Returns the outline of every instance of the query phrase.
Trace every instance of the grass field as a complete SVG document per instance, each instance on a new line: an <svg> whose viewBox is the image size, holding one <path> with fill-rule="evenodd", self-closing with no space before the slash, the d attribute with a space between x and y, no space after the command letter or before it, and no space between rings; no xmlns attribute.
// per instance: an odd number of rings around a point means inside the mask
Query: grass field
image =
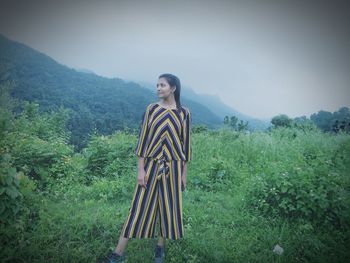
<svg viewBox="0 0 350 263"><path fill-rule="evenodd" d="M225 130L192 134L193 159L188 165L187 188L183 195L184 238L180 240L166 240L166 262L350 262L349 200L350 134L326 134L316 130L307 131L281 128L268 132L241 133ZM112 136L95 137L84 151L78 154L64 152L54 164L39 171L46 176L45 184L41 185L25 176L20 177L22 198L21 203L22 210L12 222L1 229L1 262L93 262L115 246L129 209L137 175L136 168L136 157L133 153L136 136L117 132ZM152 262L156 239L130 239L127 248L128 262ZM283 254L273 253L276 244L283 248Z"/></svg>

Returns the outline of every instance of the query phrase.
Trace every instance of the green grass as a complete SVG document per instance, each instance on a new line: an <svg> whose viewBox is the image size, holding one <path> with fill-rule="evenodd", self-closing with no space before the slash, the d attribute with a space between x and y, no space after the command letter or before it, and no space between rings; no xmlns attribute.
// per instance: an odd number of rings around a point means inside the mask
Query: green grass
<svg viewBox="0 0 350 263"><path fill-rule="evenodd" d="M302 216L290 217L278 213L269 214L258 208L258 201L251 192L254 182L259 174L278 175L299 167L312 176L337 173L341 182L335 181L336 187L344 192L345 199L349 197L349 180L350 136L345 134L334 136L315 131L305 132L293 129L281 129L268 133L257 133L247 134L225 131L193 134L193 161L188 165L187 189L183 194L184 238L180 240L166 240L167 251L166 262L345 262L349 261L349 207L340 215L344 224L340 227L328 221L312 220ZM132 169L126 168L127 174L102 178L98 174L92 175L93 180L87 185L75 182L68 177L51 184L46 194L33 193L27 201L28 209L17 222L0 231L7 241L2 243L1 262L93 262L115 246L129 209L136 180L136 161L128 160L135 165ZM157 239L130 239L126 251L130 262L152 262L153 250ZM136 138L116 135L106 140L123 140L121 144ZM273 248L277 243L285 250L282 255L273 254ZM76 170L73 176L84 176L80 173L88 173L83 166ZM107 167L104 171L117 171L119 166ZM271 211L280 211L278 207L270 207Z"/></svg>

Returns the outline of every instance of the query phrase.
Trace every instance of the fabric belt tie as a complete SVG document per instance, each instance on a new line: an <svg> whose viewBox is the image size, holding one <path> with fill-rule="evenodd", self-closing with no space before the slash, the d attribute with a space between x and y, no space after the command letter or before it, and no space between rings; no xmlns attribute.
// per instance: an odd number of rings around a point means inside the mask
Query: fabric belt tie
<svg viewBox="0 0 350 263"><path fill-rule="evenodd" d="M169 166L170 162L167 162L164 156L163 156L157 161L160 166L159 169L160 169L160 173L158 173L157 178L157 180L160 180L162 176L162 175L166 177L167 179L169 176Z"/></svg>

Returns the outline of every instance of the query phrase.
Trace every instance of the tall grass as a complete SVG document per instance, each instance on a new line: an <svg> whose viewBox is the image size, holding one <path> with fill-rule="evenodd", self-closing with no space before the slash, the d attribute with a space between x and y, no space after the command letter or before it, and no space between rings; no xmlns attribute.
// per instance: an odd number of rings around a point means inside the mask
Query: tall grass
<svg viewBox="0 0 350 263"><path fill-rule="evenodd" d="M308 131L281 128L267 132L241 133L225 130L193 134L193 161L188 164L187 189L183 192L184 238L176 241L168 240L166 262L347 262L350 258L349 252L349 206L350 136L346 134L326 134L316 130ZM1 262L93 262L115 246L129 209L137 175L136 168L136 157L132 154L136 139L134 135L117 133L108 137L96 137L82 153L69 155L48 170L46 191L31 190L34 184L23 180L20 189L24 195L23 204L26 208L13 223L1 228ZM130 239L127 249L129 262L152 262L152 254L156 239ZM278 243L285 251L280 255L274 253L273 248Z"/></svg>

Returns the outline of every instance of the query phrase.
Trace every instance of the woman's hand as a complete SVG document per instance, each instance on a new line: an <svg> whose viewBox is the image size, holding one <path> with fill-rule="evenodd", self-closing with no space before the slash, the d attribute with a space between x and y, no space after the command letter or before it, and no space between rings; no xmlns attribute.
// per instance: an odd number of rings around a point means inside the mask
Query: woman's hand
<svg viewBox="0 0 350 263"><path fill-rule="evenodd" d="M139 169L138 172L138 176L137 181L139 185L145 188L147 188L147 182L148 178L146 178L146 173L144 169Z"/></svg>
<svg viewBox="0 0 350 263"><path fill-rule="evenodd" d="M183 190L182 190L183 192L186 188L186 177L181 176L183 177L181 179L183 186Z"/></svg>
<svg viewBox="0 0 350 263"><path fill-rule="evenodd" d="M183 185L183 190L182 190L183 192L186 188L186 170L183 170L182 173L181 177L181 181Z"/></svg>
<svg viewBox="0 0 350 263"><path fill-rule="evenodd" d="M186 189L186 182L187 170L187 166L185 161L184 164L183 169L181 177L181 181L183 185L183 189L184 188L182 191Z"/></svg>

